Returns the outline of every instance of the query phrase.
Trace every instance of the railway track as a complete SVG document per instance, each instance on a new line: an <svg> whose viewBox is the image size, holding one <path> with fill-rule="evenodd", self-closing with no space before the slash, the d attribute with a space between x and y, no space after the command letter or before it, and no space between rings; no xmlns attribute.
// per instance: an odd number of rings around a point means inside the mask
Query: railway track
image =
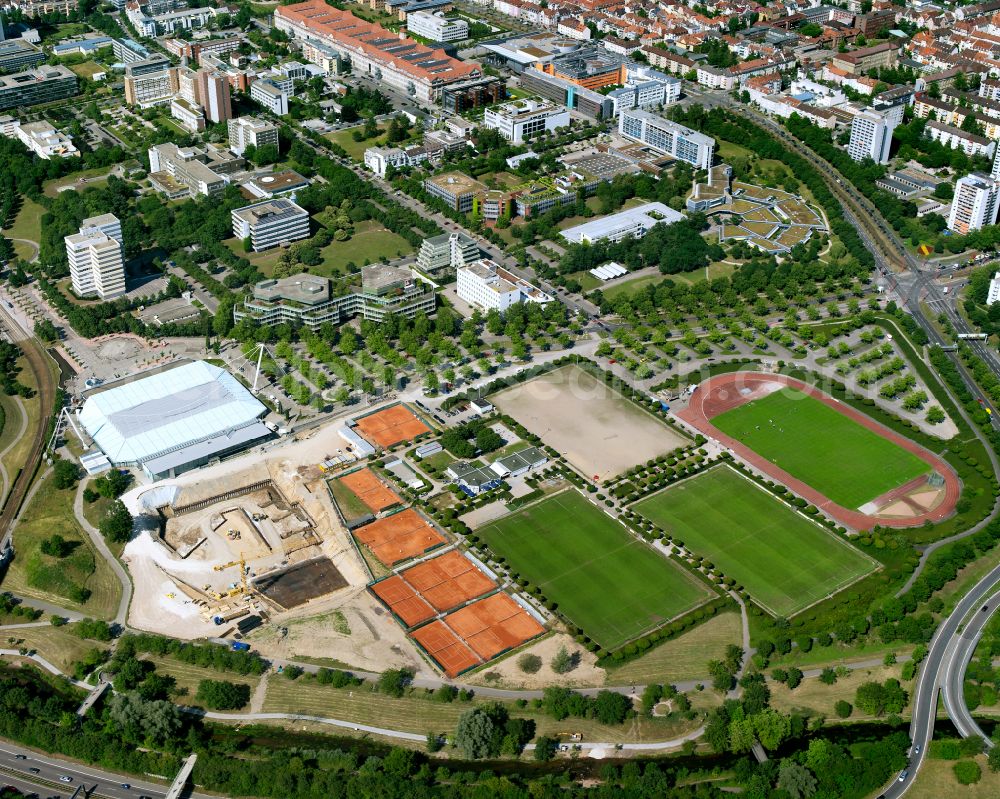
<svg viewBox="0 0 1000 799"><path fill-rule="evenodd" d="M45 450L48 422L53 410L56 391L56 382L46 360L47 356L37 340L23 330L5 309L0 306L0 324L8 333L12 342L20 347L35 378L40 409L39 419L35 430L31 432L32 444L26 461L21 467L0 511L0 551L11 537L11 529L33 480Z"/></svg>

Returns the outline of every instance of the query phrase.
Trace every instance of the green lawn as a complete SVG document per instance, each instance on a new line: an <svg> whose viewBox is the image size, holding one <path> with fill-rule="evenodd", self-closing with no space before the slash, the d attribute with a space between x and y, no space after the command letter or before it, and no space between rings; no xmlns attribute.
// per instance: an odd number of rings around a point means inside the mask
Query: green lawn
<svg viewBox="0 0 1000 799"><path fill-rule="evenodd" d="M363 161L365 151L370 147L387 146L387 141L384 128L379 128L380 132L378 136L358 142L353 139L353 132L363 130L364 124L360 122L357 126L325 134L323 137L343 148L351 159L359 162Z"/></svg>
<svg viewBox="0 0 1000 799"><path fill-rule="evenodd" d="M799 391L783 389L723 413L712 419L713 425L845 508L857 509L879 496L929 471L926 462L818 400Z"/></svg>
<svg viewBox="0 0 1000 799"><path fill-rule="evenodd" d="M354 520L371 514L372 512L357 495L338 479L329 481L332 493L342 513L347 520Z"/></svg>
<svg viewBox="0 0 1000 799"><path fill-rule="evenodd" d="M41 217L45 212L45 208L26 197L22 197L22 205L10 227L4 230L4 235L9 238L21 238L39 242L40 238Z"/></svg>
<svg viewBox="0 0 1000 799"><path fill-rule="evenodd" d="M666 530L693 552L703 556L745 587L757 602L776 615L789 616L844 587L875 568L874 561L831 533L801 515L729 467L719 466L636 503L634 510Z"/></svg>
<svg viewBox="0 0 1000 799"><path fill-rule="evenodd" d="M344 274L359 270L367 262L374 263L385 257L391 259L407 255L413 251L412 245L405 239L386 228L376 220L365 220L355 225L355 233L349 240L342 242L333 241L321 250L323 263L309 270L314 273L324 275ZM355 265L354 270L347 267L351 262Z"/></svg>
<svg viewBox="0 0 1000 799"><path fill-rule="evenodd" d="M643 276L622 282L602 290L605 297L610 301L622 296L631 296L647 286L662 282L666 277L660 274Z"/></svg>
<svg viewBox="0 0 1000 799"><path fill-rule="evenodd" d="M88 60L81 63L72 65L68 68L82 78L92 79L94 75L100 72L108 72L109 70L105 67L92 60Z"/></svg>
<svg viewBox="0 0 1000 799"><path fill-rule="evenodd" d="M621 526L574 490L567 490L492 523L476 531L498 555L506 558L512 569L542 589L546 597L559 605L558 609L605 649L613 649L712 597L710 589L669 559L627 533Z"/></svg>

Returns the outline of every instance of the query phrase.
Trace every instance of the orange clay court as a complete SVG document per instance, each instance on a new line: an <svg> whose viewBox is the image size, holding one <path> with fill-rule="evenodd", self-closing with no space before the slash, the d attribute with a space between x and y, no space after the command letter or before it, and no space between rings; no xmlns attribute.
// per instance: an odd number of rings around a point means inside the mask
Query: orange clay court
<svg viewBox="0 0 1000 799"><path fill-rule="evenodd" d="M433 547L445 543L445 538L414 510L410 508L354 530L355 537L368 547L381 562L389 566L424 553Z"/></svg>
<svg viewBox="0 0 1000 799"><path fill-rule="evenodd" d="M401 500L394 492L382 483L370 469L366 468L345 475L339 478L340 482L358 497L373 512L378 513L399 504Z"/></svg>
<svg viewBox="0 0 1000 799"><path fill-rule="evenodd" d="M544 628L507 594L498 593L463 608L445 617L444 623L467 643L483 661L488 661L500 653L517 646L543 632Z"/></svg>
<svg viewBox="0 0 1000 799"><path fill-rule="evenodd" d="M448 611L471 599L478 597L497 587L495 582L458 551L452 550L436 558L420 563L401 572L400 576L424 599L439 612Z"/></svg>
<svg viewBox="0 0 1000 799"><path fill-rule="evenodd" d="M365 439L379 447L388 448L400 442L407 441L429 431L429 427L404 405L395 405L356 420L356 429Z"/></svg>
<svg viewBox="0 0 1000 799"><path fill-rule="evenodd" d="M440 620L436 620L410 634L413 639L430 655L448 677L455 677L470 668L478 665L482 662L471 649L463 642Z"/></svg>
<svg viewBox="0 0 1000 799"><path fill-rule="evenodd" d="M435 617L435 611L423 598L419 597L410 585L399 575L393 575L371 586L370 589L389 609L395 615L409 628Z"/></svg>

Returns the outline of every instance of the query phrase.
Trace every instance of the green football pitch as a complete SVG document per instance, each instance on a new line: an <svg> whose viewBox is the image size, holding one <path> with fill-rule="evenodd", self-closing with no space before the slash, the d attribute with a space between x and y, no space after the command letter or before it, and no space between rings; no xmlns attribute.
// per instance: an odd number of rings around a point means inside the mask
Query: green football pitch
<svg viewBox="0 0 1000 799"><path fill-rule="evenodd" d="M605 649L613 649L712 597L712 590L647 544L634 538L617 522L578 493L570 489L489 524L475 531L496 554L505 558L512 569L540 588L548 599L558 604L558 610Z"/></svg>
<svg viewBox="0 0 1000 799"><path fill-rule="evenodd" d="M776 615L790 616L842 588L875 569L876 563L860 551L797 512L728 466L718 466L634 504L633 509L684 543L687 549L706 558L747 589L754 600Z"/></svg>
<svg viewBox="0 0 1000 799"><path fill-rule="evenodd" d="M930 471L930 464L822 402L799 391L784 389L719 414L710 421L716 428L739 441L769 461L845 508L858 509L870 501Z"/></svg>

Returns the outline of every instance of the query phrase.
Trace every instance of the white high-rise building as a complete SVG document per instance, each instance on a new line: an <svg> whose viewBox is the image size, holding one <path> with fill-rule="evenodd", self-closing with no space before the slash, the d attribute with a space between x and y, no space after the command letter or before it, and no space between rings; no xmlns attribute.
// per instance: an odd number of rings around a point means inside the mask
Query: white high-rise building
<svg viewBox="0 0 1000 799"><path fill-rule="evenodd" d="M991 173L991 178L995 181L1000 181L1000 147L997 146Z"/></svg>
<svg viewBox="0 0 1000 799"><path fill-rule="evenodd" d="M972 173L959 179L956 183L954 196L948 219L948 228L956 233L965 234L996 223L1000 204L1000 183L981 174Z"/></svg>
<svg viewBox="0 0 1000 799"><path fill-rule="evenodd" d="M125 293L125 280L121 223L113 214L106 214L83 220L79 233L64 237L74 293L80 297L96 296L103 300L117 298Z"/></svg>
<svg viewBox="0 0 1000 799"><path fill-rule="evenodd" d="M619 118L619 133L626 138L646 144L677 159L691 164L700 169L710 169L716 141L711 137L641 109L624 110Z"/></svg>
<svg viewBox="0 0 1000 799"><path fill-rule="evenodd" d="M851 158L857 162L869 158L879 164L888 163L893 131L898 123L898 115L894 109L890 112L883 112L867 109L860 112L854 117L851 128L851 135L847 150Z"/></svg>
<svg viewBox="0 0 1000 799"><path fill-rule="evenodd" d="M251 145L258 149L267 144L279 145L279 130L277 126L265 120L255 117L245 116L228 120L229 149L238 155L242 155L247 146Z"/></svg>
<svg viewBox="0 0 1000 799"><path fill-rule="evenodd" d="M473 306L485 310L496 310L502 313L513 305L523 302L535 302L543 305L551 301L552 297L489 259L483 259L458 268L456 274L457 278L456 291L459 298Z"/></svg>

